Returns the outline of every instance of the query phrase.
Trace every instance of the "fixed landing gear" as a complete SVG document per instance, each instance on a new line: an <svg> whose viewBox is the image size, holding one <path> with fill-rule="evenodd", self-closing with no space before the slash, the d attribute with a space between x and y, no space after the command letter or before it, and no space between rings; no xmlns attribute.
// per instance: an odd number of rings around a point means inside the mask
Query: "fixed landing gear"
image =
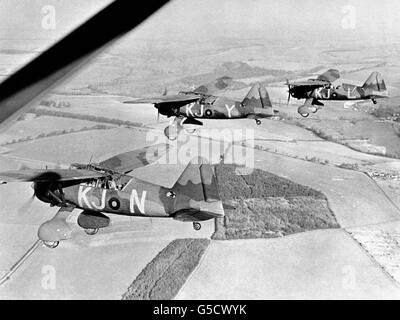
<svg viewBox="0 0 400 320"><path fill-rule="evenodd" d="M177 126L168 125L164 130L164 135L171 141L173 141L177 139L178 137L178 131L176 127Z"/></svg>
<svg viewBox="0 0 400 320"><path fill-rule="evenodd" d="M373 104L377 104L377 100L375 99L371 99L373 103Z"/></svg>
<svg viewBox="0 0 400 320"><path fill-rule="evenodd" d="M262 122L258 119L255 120L257 125L260 125L261 123Z"/></svg>
<svg viewBox="0 0 400 320"><path fill-rule="evenodd" d="M43 244L47 247L52 249L56 248L59 244L59 241L43 241Z"/></svg>
<svg viewBox="0 0 400 320"><path fill-rule="evenodd" d="M195 133L197 129L184 129L187 134L191 134Z"/></svg>
<svg viewBox="0 0 400 320"><path fill-rule="evenodd" d="M306 104L304 105L299 107L297 111L302 117L306 118L308 117L310 113L315 113L321 108L319 106L322 104L318 104L317 106L314 105Z"/></svg>
<svg viewBox="0 0 400 320"><path fill-rule="evenodd" d="M168 139L172 141L177 139L177 136L176 132L171 132L172 130L170 125L168 126L164 129L164 134Z"/></svg>
<svg viewBox="0 0 400 320"><path fill-rule="evenodd" d="M98 233L99 229L100 228L97 228L93 229L84 229L84 232L88 235L94 235Z"/></svg>
<svg viewBox="0 0 400 320"><path fill-rule="evenodd" d="M194 230L199 231L201 228L201 224L198 222L193 222L193 226Z"/></svg>

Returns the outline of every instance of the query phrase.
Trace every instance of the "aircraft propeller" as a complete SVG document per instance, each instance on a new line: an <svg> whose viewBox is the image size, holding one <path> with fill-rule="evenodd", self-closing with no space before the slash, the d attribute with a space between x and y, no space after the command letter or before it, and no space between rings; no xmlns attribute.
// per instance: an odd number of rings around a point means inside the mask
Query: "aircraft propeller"
<svg viewBox="0 0 400 320"><path fill-rule="evenodd" d="M28 211L29 211L30 208L36 196L35 187L33 182L31 185L32 190L33 188L33 193L31 197L29 197L27 201L17 210L18 214L21 215Z"/></svg>
<svg viewBox="0 0 400 320"><path fill-rule="evenodd" d="M289 104L291 95L290 92L291 86L288 79L286 79L286 81L285 85L289 86L288 87L288 94L287 103L287 107Z"/></svg>
<svg viewBox="0 0 400 320"><path fill-rule="evenodd" d="M167 96L168 92L167 86L166 88L165 86L162 94L162 96ZM159 123L160 113L159 109L157 107L157 124Z"/></svg>
<svg viewBox="0 0 400 320"><path fill-rule="evenodd" d="M291 93L290 90L291 90L295 87L294 86L292 83L291 84L287 78L285 84L286 85L288 86L288 99L286 104L288 107L290 100Z"/></svg>

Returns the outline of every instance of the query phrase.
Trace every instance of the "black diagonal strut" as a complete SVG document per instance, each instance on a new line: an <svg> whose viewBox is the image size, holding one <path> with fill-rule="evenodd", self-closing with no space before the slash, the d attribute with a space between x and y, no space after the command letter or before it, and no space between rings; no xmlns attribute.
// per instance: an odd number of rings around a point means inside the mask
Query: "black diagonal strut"
<svg viewBox="0 0 400 320"><path fill-rule="evenodd" d="M90 58L97 54L114 41L133 29L166 3L169 0L148 0L144 3L139 1L115 0L109 5L29 63L20 69L0 84L0 132L6 128L23 112L53 88L68 78L82 65Z"/></svg>

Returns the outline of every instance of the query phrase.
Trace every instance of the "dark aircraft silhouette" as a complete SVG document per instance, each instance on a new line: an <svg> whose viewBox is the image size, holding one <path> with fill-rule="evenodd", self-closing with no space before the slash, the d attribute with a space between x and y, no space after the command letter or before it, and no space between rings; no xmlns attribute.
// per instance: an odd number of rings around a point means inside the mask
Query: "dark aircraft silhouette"
<svg viewBox="0 0 400 320"><path fill-rule="evenodd" d="M222 77L213 82L199 87L191 91L181 91L175 95L165 95L157 97L133 100L123 102L128 104L149 103L154 104L158 111L158 116L161 114L168 117L175 117L173 123L165 128L164 132L167 137L172 140L176 138L175 133L180 131L185 124L200 125L204 124L196 119L229 119L246 118L255 120L258 126L261 122L260 119L270 117L274 115L274 113L269 96L265 88L258 83L252 86L245 98L241 101L237 101L229 98L215 95L216 91L226 89L233 78L228 77ZM264 113L256 113L256 108L266 109Z"/></svg>
<svg viewBox="0 0 400 320"><path fill-rule="evenodd" d="M310 79L305 81L291 82L287 81L286 84L289 88L288 93L288 105L291 96L298 99L306 99L305 103L298 108L298 112L301 116L308 117L310 113L315 113L324 105L319 100L364 100L371 99L374 104L377 103L376 99L381 98L387 98L388 94L384 80L379 72L373 72L362 86L358 86L351 84L344 83L340 84L333 84L340 76L338 70L331 69L320 75L315 79Z"/></svg>
<svg viewBox="0 0 400 320"><path fill-rule="evenodd" d="M172 187L168 188L136 178L133 170L147 165L146 155L151 154L152 161L156 161L166 152L165 145L156 145L128 152L115 156L98 164L72 164L70 169L53 169L45 170L31 169L0 172L0 180L3 184L11 182L33 182L34 196L44 202L60 208L55 216L41 225L38 230L38 237L47 247L54 248L63 240L71 238L71 229L65 220L75 208L83 210L78 217L78 225L84 229L87 234L92 235L96 234L100 228L107 227L110 223L110 218L103 213L132 216L172 218L181 221L191 221L195 230L199 230L201 226L200 221L223 217L224 213L213 168L201 158L195 158L191 161Z"/></svg>

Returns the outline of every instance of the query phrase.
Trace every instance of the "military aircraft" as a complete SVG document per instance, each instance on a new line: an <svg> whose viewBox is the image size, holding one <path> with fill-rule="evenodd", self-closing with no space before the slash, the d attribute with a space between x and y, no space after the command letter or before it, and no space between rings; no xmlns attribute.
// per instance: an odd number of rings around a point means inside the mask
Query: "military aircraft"
<svg viewBox="0 0 400 320"><path fill-rule="evenodd" d="M305 81L293 82L286 81L286 85L288 86L288 105L291 96L298 99L306 99L305 103L298 108L298 113L304 117L308 117L310 113L315 113L324 105L318 100L364 100L371 99L374 104L377 103L376 99L381 98L387 98L388 94L384 80L379 72L373 72L362 86L358 86L351 84L344 83L338 84L334 84L335 81L340 78L339 71L335 69L330 69L315 79L310 79Z"/></svg>
<svg viewBox="0 0 400 320"><path fill-rule="evenodd" d="M201 86L190 91L181 91L175 95L165 95L156 97L126 101L123 103L132 104L136 104L149 103L154 104L158 111L157 120L160 114L169 117L174 117L173 122L168 126L164 130L165 135L172 140L176 139L176 135L186 124L197 125L204 125L198 118L215 119L228 119L243 118L254 119L259 126L261 123L260 119L270 117L275 114L268 94L265 88L259 83L253 85L247 95L242 101L238 101L228 98L214 95L216 91L227 88L232 78L224 76L219 78L214 82ZM265 113L256 113L255 108L267 109Z"/></svg>
<svg viewBox="0 0 400 320"><path fill-rule="evenodd" d="M70 238L72 230L65 220L75 208L83 210L80 214L77 221L79 226L84 229L87 234L93 235L110 224L110 218L103 213L132 216L172 218L181 221L191 221L195 230L200 230L201 226L200 221L223 217L224 209L220 198L215 175L211 166L203 159L199 157L192 159L174 185L170 188L135 178L134 170L148 165L145 155L152 151L152 161L159 159L164 151L157 145L120 154L97 164L71 164L70 169L31 169L0 172L0 181L4 184L11 182L33 182L34 196L44 202L60 208L55 216L41 225L38 230L38 237L47 247L54 248L58 246L59 242Z"/></svg>

